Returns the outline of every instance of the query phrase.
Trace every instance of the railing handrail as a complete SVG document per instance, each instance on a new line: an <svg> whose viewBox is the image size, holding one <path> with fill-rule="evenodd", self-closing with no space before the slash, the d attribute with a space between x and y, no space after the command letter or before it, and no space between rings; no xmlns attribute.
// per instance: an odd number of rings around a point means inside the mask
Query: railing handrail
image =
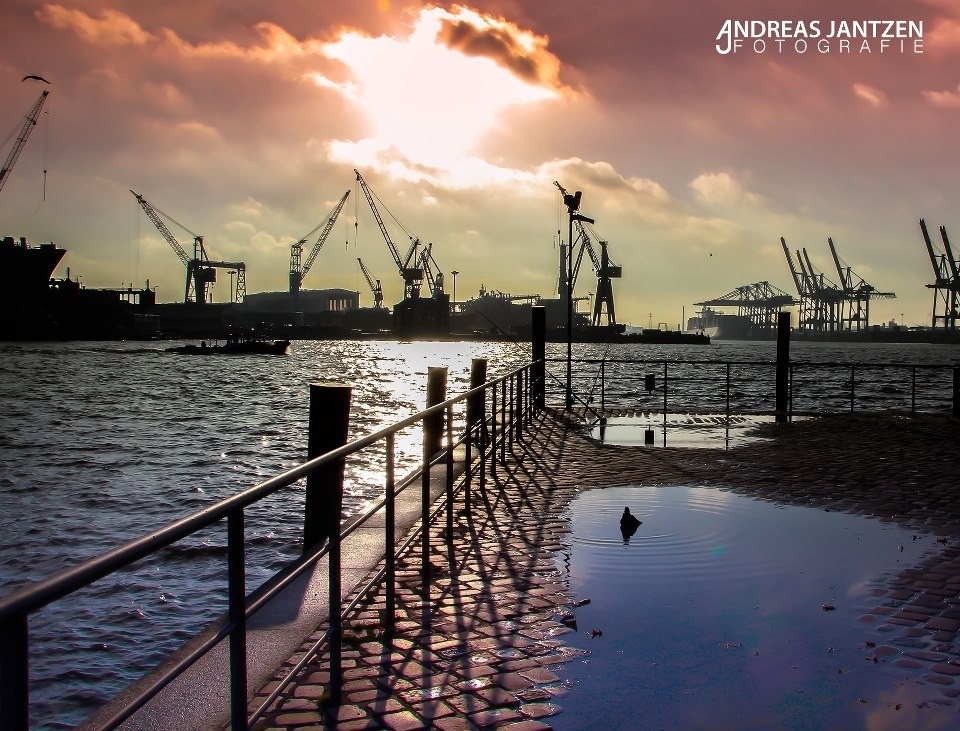
<svg viewBox="0 0 960 731"><path fill-rule="evenodd" d="M614 358L575 358L574 362L586 364L616 363L621 364L694 365L776 365L776 359L737 360L719 359L677 359L655 358L632 359ZM847 367L855 366L859 368L951 368L960 364L960 358L957 362L927 363L899 362L883 363L876 363L833 361L811 361L791 359L790 366ZM566 358L547 358L548 363L566 362Z"/></svg>
<svg viewBox="0 0 960 731"><path fill-rule="evenodd" d="M342 459L432 415L443 412L451 406L498 385L530 367L533 363L527 363L507 373L365 436L359 438L196 512L175 521L154 532L135 539L38 582L29 584L0 600L0 621L31 613L190 535L227 517L232 511L246 507L305 477L321 466Z"/></svg>

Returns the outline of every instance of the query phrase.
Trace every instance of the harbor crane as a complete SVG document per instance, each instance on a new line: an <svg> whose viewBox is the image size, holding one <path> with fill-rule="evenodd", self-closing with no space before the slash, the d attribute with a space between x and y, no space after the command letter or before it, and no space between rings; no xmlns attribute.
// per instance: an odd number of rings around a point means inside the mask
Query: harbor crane
<svg viewBox="0 0 960 731"><path fill-rule="evenodd" d="M869 307L871 299L891 299L897 296L892 292L880 292L854 272L850 266L843 266L837 253L832 237L828 237L828 243L840 280L840 285L844 294L846 303L846 313L841 315L841 323L845 329L852 331L869 328Z"/></svg>
<svg viewBox="0 0 960 731"><path fill-rule="evenodd" d="M300 292L303 280L311 268L319 252L329 235L351 191L347 190L324 221L317 226L297 242L291 246L289 281L289 290L291 295L296 295ZM318 230L320 233L305 262L301 267L301 261L303 249L307 242Z"/></svg>
<svg viewBox="0 0 960 731"><path fill-rule="evenodd" d="M821 331L838 329L838 324L842 317L837 314L842 312L844 292L829 280L821 273L816 272L805 248L796 252L798 268L783 237L780 240L793 279L800 297L799 328L803 330Z"/></svg>
<svg viewBox="0 0 960 731"><path fill-rule="evenodd" d="M943 253L936 251L928 233L924 219L920 219L921 230L934 272L935 282L924 286L934 290L932 325L933 329L937 329L938 325L949 331L955 331L960 313L957 308L960 303L960 263L954 256L945 227L939 227L944 250Z"/></svg>
<svg viewBox="0 0 960 731"><path fill-rule="evenodd" d="M434 299L442 299L444 295L444 276L432 254L432 241L423 250L420 255L419 260L420 265L426 279L431 295Z"/></svg>
<svg viewBox="0 0 960 731"><path fill-rule="evenodd" d="M574 288L585 250L588 254L597 277L597 284L591 323L598 327L605 311L607 325L616 325L614 298L611 279L622 277L622 267L615 264L609 259L607 248L608 242L599 238L593 230L601 250L599 257L593 246L592 240L587 229L591 222L585 217L575 217L574 221L577 231L577 238L581 244L573 270L570 287ZM565 198L569 195L559 182L554 183ZM576 244L572 241L571 246Z"/></svg>
<svg viewBox="0 0 960 731"><path fill-rule="evenodd" d="M16 139L0 171L0 191L9 177L15 164L38 121L40 113L50 91L43 90L20 126Z"/></svg>
<svg viewBox="0 0 960 731"><path fill-rule="evenodd" d="M147 201L142 195L130 190L146 214L186 267L186 277L184 303L196 302L203 305L207 300L207 286L216 283L216 269L226 269L236 272L236 288L231 294L231 301L241 303L245 296L245 262L210 261L205 249L203 236L196 234ZM194 237L193 256L189 256L178 240L165 224L164 219L171 222Z"/></svg>
<svg viewBox="0 0 960 731"><path fill-rule="evenodd" d="M417 262L416 253L419 243L419 239L409 236L411 243L406 255L402 257L392 240L375 202L375 197L360 173L355 168L356 179L364 194L401 276L404 281L404 293L405 299L419 299L421 286L424 275L422 267L414 266Z"/></svg>
<svg viewBox="0 0 960 731"><path fill-rule="evenodd" d="M380 280L378 279L374 282L362 261L358 256L357 260L366 281L372 292L374 300L374 309L383 309L383 294Z"/></svg>

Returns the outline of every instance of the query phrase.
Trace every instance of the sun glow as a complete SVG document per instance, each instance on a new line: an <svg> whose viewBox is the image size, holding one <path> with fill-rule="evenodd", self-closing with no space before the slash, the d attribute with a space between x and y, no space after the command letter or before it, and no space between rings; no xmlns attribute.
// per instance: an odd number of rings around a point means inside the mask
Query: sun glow
<svg viewBox="0 0 960 731"><path fill-rule="evenodd" d="M557 98L565 91L555 78L559 63L545 49L545 41L502 20L491 19L460 7L453 13L435 7L421 10L407 38L382 36L374 38L350 31L325 47L324 54L348 66L354 83L340 86L345 96L355 101L368 117L373 128L371 136L363 140L334 142L330 151L339 158L360 165L402 157L405 163L451 171L478 154L478 143L499 124L507 124L504 113L511 107ZM470 167L478 175L485 165L476 159ZM327 79L318 76L316 83L329 86Z"/></svg>

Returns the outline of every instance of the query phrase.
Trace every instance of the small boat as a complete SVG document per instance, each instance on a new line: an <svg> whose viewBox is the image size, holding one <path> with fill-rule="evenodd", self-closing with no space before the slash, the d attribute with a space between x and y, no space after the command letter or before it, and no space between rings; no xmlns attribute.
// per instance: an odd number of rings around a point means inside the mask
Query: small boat
<svg viewBox="0 0 960 731"><path fill-rule="evenodd" d="M263 340L247 336L232 336L221 344L215 342L209 345L204 340L198 345L191 344L166 348L167 352L202 355L223 354L263 354L282 355L287 353L290 344L290 340Z"/></svg>

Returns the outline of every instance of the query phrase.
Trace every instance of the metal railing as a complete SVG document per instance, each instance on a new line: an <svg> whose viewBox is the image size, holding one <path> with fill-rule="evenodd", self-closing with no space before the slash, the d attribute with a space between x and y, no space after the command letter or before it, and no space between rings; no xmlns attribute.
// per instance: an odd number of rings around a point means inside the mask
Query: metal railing
<svg viewBox="0 0 960 731"><path fill-rule="evenodd" d="M402 550L420 535L427 546L429 522L445 508L448 527L453 523L454 449L464 448L463 478L457 487L468 492L475 476L483 483L487 474L496 475L497 466L543 404L544 364L542 360L525 365L487 382L485 360L477 385L472 376L470 389L378 431L338 447L233 496L49 578L27 586L0 601L0 718L6 731L24 731L30 727L29 650L29 621L32 614L211 525L226 520L228 604L226 614L196 646L137 688L136 693L98 722L98 728L116 728L224 639L229 643L230 724L236 730L249 728L317 651L329 645L331 660L331 698L338 700L341 682L340 643L341 622L358 600L342 607L340 544L382 508L385 514L385 565L367 585L356 592L358 598L377 582L385 580L387 630L391 631L396 600L395 585L396 534L395 497L419 480L422 486L419 532L407 537ZM328 630L252 717L248 718L246 634L249 618L325 556L328 560L329 581ZM310 479L325 471L335 484L322 485L331 498L326 515L305 515L305 532L311 521L330 521L329 505L336 505L335 526L321 546L305 544L304 554L248 595L245 590L245 553L244 512L247 507L305 478ZM339 501L343 488L343 464L347 458L380 442L384 445L384 494L365 513L344 523L339 516ZM418 469L398 482L395 476L396 433L419 422L424 425L423 459ZM434 509L430 499L431 467L445 465L445 496ZM455 405L464 404L461 435L454 440Z"/></svg>
<svg viewBox="0 0 960 731"><path fill-rule="evenodd" d="M776 415L776 360L743 361L640 359L576 359L573 379L574 403L588 417L600 417L609 409L641 409L662 415L665 421L668 413L708 412L769 415ZM951 410L954 417L960 417L960 364L948 364L806 362L797 361L788 364L787 416L877 410L906 412ZM562 404L565 395L559 378L548 379L547 398L554 404ZM566 359L548 359L547 364L566 364Z"/></svg>

